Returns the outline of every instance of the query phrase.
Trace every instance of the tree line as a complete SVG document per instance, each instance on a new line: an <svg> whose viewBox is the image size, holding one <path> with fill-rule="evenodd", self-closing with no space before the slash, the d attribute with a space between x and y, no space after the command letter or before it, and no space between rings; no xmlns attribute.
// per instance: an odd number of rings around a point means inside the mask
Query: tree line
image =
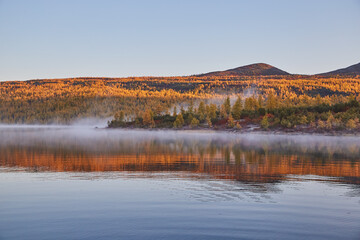
<svg viewBox="0 0 360 240"><path fill-rule="evenodd" d="M239 95L233 104L231 104L230 97L226 97L222 103L218 105L214 103L207 104L202 100L195 108L193 100L185 109L182 105L179 110L174 105L172 113L168 111L161 113L155 113L149 109L145 110L142 114L138 114L135 118L127 118L127 115L122 111L115 114L114 119L108 122L108 127L124 127L163 128L197 128L201 127L206 128L216 128L241 129L250 125L258 125L263 129L276 128L291 129L291 128L319 130L352 130L359 129L360 109L360 105L354 96L350 96L343 102L339 102L332 104L323 101L320 95L307 105L292 105L291 103L283 102L277 95L270 93L265 100L261 95L248 97L244 99Z"/></svg>
<svg viewBox="0 0 360 240"><path fill-rule="evenodd" d="M156 124L158 116L168 114L171 118L174 106L180 111L182 105L186 112L190 104L197 105L203 101L206 109L215 103L216 107L212 106L220 116L224 111L218 101L229 95L232 103L236 101L237 95L242 97L242 119L252 118L263 116L264 110L269 114L274 114L266 108L267 100L275 98L274 107L278 109L289 108L302 108L310 106L325 104L330 106L348 101L349 96L354 96L358 101L360 89L360 79L356 77L352 78L346 78L290 77L279 76L263 77L236 77L232 76L212 77L200 77L190 76L186 77L97 78L53 79L49 79L25 81L0 82L0 123L36 123L41 124L54 123L67 124L80 118L94 117L99 118L111 118L123 112L126 122L131 122L144 117L144 112L150 112ZM203 119L200 115L198 119L202 124ZM286 126L286 120L279 118ZM270 115L268 117L270 121L274 118ZM238 116L232 115L235 121ZM187 122L186 116L183 116L185 122Z"/></svg>

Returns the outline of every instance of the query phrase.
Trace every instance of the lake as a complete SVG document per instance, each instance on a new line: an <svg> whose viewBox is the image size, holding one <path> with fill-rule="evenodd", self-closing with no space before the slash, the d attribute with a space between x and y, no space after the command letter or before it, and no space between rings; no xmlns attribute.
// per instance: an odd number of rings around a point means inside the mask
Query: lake
<svg viewBox="0 0 360 240"><path fill-rule="evenodd" d="M88 127L30 126L3 126L0 131L0 239L198 239L360 239L360 137L299 136L224 133L205 131L164 131L97 129Z"/></svg>

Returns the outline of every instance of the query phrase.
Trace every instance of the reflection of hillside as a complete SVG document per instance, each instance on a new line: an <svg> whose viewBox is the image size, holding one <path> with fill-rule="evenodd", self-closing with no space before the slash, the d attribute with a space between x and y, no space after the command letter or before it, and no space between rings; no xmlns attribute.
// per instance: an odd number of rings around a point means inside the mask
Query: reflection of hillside
<svg viewBox="0 0 360 240"><path fill-rule="evenodd" d="M190 144L183 141L177 141L162 143L155 141L143 141L138 143L118 142L115 147L107 145L89 150L83 148L79 145L67 146L60 144L56 146L42 146L38 143L32 146L18 146L10 145L0 147L0 165L8 167L24 167L31 170L68 171L100 172L105 171L137 171L141 172L180 171L209 174L211 177L223 179L233 179L246 182L273 182L280 181L290 174L297 175L313 175L339 177L345 182L360 183L360 161L350 152L327 152L317 146L318 151L311 149L298 147L294 149L275 146L257 146L219 142L194 142ZM357 152L358 148L353 150Z"/></svg>
<svg viewBox="0 0 360 240"><path fill-rule="evenodd" d="M245 182L275 182L283 180L288 175L312 175L338 177L347 182L360 183L360 143L359 138L340 138L305 136L238 135L197 132L155 131L112 131L70 128L64 129L57 128L49 129L14 129L0 130L0 166L15 167L23 167L33 170L43 171L94 172L116 171L159 172L163 171L201 173L207 174L214 178L233 179Z"/></svg>

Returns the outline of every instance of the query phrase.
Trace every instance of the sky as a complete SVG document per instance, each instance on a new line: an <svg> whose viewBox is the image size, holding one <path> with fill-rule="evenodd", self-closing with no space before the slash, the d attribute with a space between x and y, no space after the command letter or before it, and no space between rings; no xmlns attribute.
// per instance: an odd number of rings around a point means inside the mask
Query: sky
<svg viewBox="0 0 360 240"><path fill-rule="evenodd" d="M291 73L310 74L325 72L349 66L360 62L360 0L303 0L299 1L279 0L217 0L178 0L149 1L131 0L126 1L112 0L0 0L0 81L74 77L117 77L140 76L182 76L227 69L260 62L267 63Z"/></svg>

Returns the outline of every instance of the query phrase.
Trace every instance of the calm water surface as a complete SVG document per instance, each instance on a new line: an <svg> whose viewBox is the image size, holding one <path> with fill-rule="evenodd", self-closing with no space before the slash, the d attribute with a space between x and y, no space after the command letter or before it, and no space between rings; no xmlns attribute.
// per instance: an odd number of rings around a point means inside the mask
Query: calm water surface
<svg viewBox="0 0 360 240"><path fill-rule="evenodd" d="M0 126L0 239L300 239L360 239L360 137L276 136L255 134L243 135L227 133L199 132L110 130L66 127L22 127Z"/></svg>

